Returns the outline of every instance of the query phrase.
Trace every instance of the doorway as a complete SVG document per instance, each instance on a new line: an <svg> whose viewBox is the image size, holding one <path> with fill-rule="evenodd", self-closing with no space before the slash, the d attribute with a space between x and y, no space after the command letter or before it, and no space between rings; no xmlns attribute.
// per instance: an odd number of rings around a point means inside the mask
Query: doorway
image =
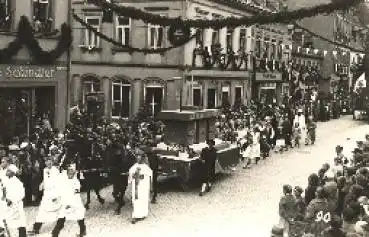
<svg viewBox="0 0 369 237"><path fill-rule="evenodd" d="M214 88L209 88L207 92L208 92L207 95L207 108L210 109L215 109L216 105L216 89Z"/></svg>
<svg viewBox="0 0 369 237"><path fill-rule="evenodd" d="M163 92L163 88L161 87L146 87L145 90L145 101L147 105L149 105L151 111L153 116L155 116L160 112L162 108L163 98L164 93Z"/></svg>

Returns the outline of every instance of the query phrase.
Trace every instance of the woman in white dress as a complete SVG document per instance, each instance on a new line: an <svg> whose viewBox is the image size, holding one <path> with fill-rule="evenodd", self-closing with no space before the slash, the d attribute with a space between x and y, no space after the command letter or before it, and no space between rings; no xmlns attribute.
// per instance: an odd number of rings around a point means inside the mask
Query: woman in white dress
<svg viewBox="0 0 369 237"><path fill-rule="evenodd" d="M44 168L43 175L43 182L40 186L40 190L43 189L44 191L43 197L40 205L38 214L36 218L36 221L33 226L33 230L28 234L39 234L41 228L43 223L49 223L57 221L59 213L62 207L61 202L61 194L59 186L60 178L60 173L58 168L54 164L53 157L50 156L46 158L45 163L46 167Z"/></svg>
<svg viewBox="0 0 369 237"><path fill-rule="evenodd" d="M259 127L255 125L251 130L252 143L247 147L245 156L246 155L251 160L255 160L256 165L259 162L260 158L260 134Z"/></svg>
<svg viewBox="0 0 369 237"><path fill-rule="evenodd" d="M62 191L61 200L62 206L60 211L59 218L52 232L52 237L58 237L60 232L63 228L66 220L77 221L80 229L80 233L76 236L79 237L86 236L85 213L85 208L82 201L80 194L80 190L81 186L79 181L76 176L76 169L74 164L68 167L67 173L63 172L61 175L61 179L60 183L62 186Z"/></svg>

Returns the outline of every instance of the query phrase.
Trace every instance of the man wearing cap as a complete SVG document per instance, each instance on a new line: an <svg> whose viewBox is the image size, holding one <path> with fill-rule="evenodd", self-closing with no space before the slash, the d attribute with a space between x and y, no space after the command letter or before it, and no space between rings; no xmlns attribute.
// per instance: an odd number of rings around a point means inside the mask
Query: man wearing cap
<svg viewBox="0 0 369 237"><path fill-rule="evenodd" d="M22 182L15 176L19 169L14 165L12 164L8 166L6 174L7 178L3 180L4 188L5 199L7 204L6 211L5 216L6 214L6 221L10 228L17 228L19 233L19 237L26 237L26 217L23 206L23 199L25 196L25 191Z"/></svg>
<svg viewBox="0 0 369 237"><path fill-rule="evenodd" d="M201 153L200 160L202 161L203 165L203 169L202 176L203 174L202 181L202 185L201 190L199 194L201 196L205 194L203 193L210 191L212 183L214 178L215 172L216 157L217 157L216 149L214 147L215 143L214 140L208 140L207 142L208 146L203 149Z"/></svg>
<svg viewBox="0 0 369 237"><path fill-rule="evenodd" d="M33 230L28 234L39 234L41 228L43 223L48 223L56 221L58 219L58 215L61 208L61 189L59 188L60 180L60 173L58 168L54 164L52 156L48 156L45 162L46 166L43 172L43 182L39 188L44 190L44 194L41 201L38 214L36 218L36 221L33 226Z"/></svg>
<svg viewBox="0 0 369 237"><path fill-rule="evenodd" d="M152 181L153 173L149 166L145 162L147 159L143 151L139 151L137 155L137 163L132 166L129 171L129 182L132 186L132 202L133 206L132 219L132 224L134 224L138 221L145 219L148 215L149 209L150 196L150 192L152 187Z"/></svg>

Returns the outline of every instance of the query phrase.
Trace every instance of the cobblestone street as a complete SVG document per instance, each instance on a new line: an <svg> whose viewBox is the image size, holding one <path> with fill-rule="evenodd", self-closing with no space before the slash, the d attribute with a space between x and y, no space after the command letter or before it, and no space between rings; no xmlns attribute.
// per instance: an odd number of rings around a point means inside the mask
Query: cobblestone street
<svg viewBox="0 0 369 237"><path fill-rule="evenodd" d="M305 188L309 174L318 170L324 162L332 161L335 145L344 143L345 139L349 137L353 139L363 139L365 134L369 131L369 126L357 121L353 121L351 116L347 116L340 119L318 124L317 135L317 144L311 147L305 147L287 152L283 154L273 154L271 158L260 162L259 166L254 166L249 170L243 170L240 166L234 173L220 177L211 192L202 197L198 197L198 190L187 192L181 192L179 188L171 188L164 193L160 193L158 197L158 203L152 205L149 217L145 220L134 225L130 223L131 209L128 205L124 207L120 216L114 216L114 209L115 205L111 196L111 189L107 187L102 194L107 200L104 206L100 206L92 193L91 209L87 213L86 219L87 227L87 236L93 237L108 236L144 236L148 237L155 236L165 237L174 236L178 237L223 236L237 236L268 237L273 224L278 223L278 202L281 194L283 184L300 185ZM69 237L77 233L77 223L68 223L60 236ZM27 208L28 228L30 230L35 217L36 208ZM50 236L51 229L54 224L44 226L39 237Z"/></svg>

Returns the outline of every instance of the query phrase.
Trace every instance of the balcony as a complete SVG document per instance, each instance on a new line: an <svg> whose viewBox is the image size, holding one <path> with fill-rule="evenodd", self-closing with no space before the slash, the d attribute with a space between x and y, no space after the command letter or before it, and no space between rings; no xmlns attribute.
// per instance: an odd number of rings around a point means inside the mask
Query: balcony
<svg viewBox="0 0 369 237"><path fill-rule="evenodd" d="M255 58L254 61L254 68L256 72L269 72L267 71L276 72L282 72L286 70L286 66L284 62L283 61L267 59L268 58Z"/></svg>
<svg viewBox="0 0 369 237"><path fill-rule="evenodd" d="M9 32L11 29L11 18L10 16L6 16L4 17L0 17L0 32Z"/></svg>
<svg viewBox="0 0 369 237"><path fill-rule="evenodd" d="M228 48L226 53L223 53L223 48L221 48L220 44L216 44L211 46L210 51L208 47L199 46L193 50L192 66L195 68L214 69L228 70L239 71L248 71L248 66L249 56L244 49L240 49L236 52L229 48Z"/></svg>
<svg viewBox="0 0 369 237"><path fill-rule="evenodd" d="M53 19L49 18L49 19L42 20L36 19L33 24L34 29L36 37L37 36L52 36L56 34L57 34L58 30L54 29L53 28Z"/></svg>

